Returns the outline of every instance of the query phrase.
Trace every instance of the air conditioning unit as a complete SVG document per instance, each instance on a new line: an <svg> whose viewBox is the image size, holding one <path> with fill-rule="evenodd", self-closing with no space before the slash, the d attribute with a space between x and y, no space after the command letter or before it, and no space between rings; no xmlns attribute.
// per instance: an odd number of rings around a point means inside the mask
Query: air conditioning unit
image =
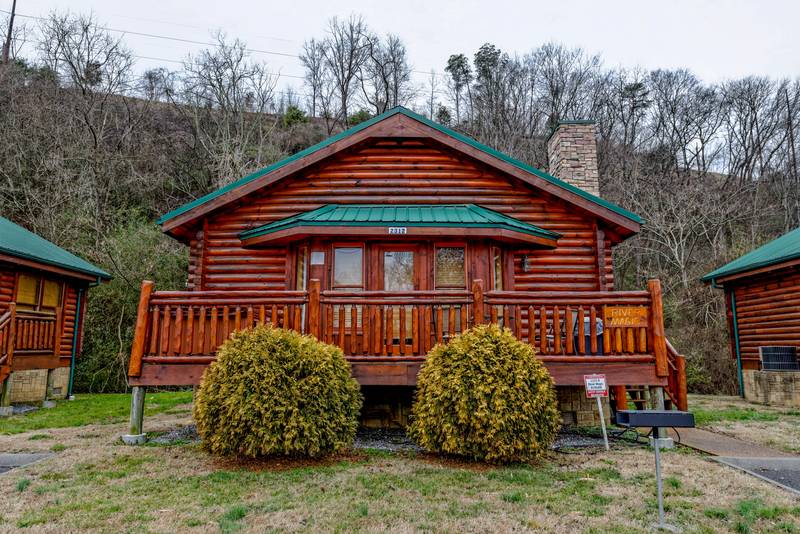
<svg viewBox="0 0 800 534"><path fill-rule="evenodd" d="M759 350L762 367L762 370L769 371L800 371L800 363L797 356L797 347L793 346L761 346Z"/></svg>

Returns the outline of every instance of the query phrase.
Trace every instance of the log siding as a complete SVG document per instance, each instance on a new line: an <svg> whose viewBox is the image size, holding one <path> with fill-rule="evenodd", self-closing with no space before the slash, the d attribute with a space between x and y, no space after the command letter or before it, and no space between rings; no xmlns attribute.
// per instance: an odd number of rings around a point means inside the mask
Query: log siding
<svg viewBox="0 0 800 534"><path fill-rule="evenodd" d="M741 356L743 369L755 369L760 369L759 346L796 345L800 351L800 267L795 266L737 280L731 289L735 297ZM730 343L735 358L735 337L732 329ZM731 306L727 305L729 324L733 321Z"/></svg>
<svg viewBox="0 0 800 534"><path fill-rule="evenodd" d="M555 249L520 248L506 249L513 266L514 289L528 291L613 290L612 241L602 230L595 217L513 178L430 140L408 139L379 139L337 154L323 163L251 196L223 211L205 218L190 242L190 267L188 288L207 290L289 289L292 283L287 275L291 251L289 247L243 249L238 236L239 232L328 204L384 203L389 204L474 203L498 211L548 230L563 234ZM524 256L529 258L526 270Z"/></svg>

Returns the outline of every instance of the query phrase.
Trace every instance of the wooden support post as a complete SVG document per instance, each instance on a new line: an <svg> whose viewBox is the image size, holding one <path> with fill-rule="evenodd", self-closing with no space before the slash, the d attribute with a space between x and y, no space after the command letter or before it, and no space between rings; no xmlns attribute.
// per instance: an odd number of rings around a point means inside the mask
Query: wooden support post
<svg viewBox="0 0 800 534"><path fill-rule="evenodd" d="M484 310L483 287L483 283L481 279L475 279L472 284L473 300L473 325L479 325L484 323Z"/></svg>
<svg viewBox="0 0 800 534"><path fill-rule="evenodd" d="M667 352L663 313L662 292L660 281L655 279L648 281L648 289L650 293L651 301L650 325L655 359L656 374L659 378L667 376L668 372Z"/></svg>
<svg viewBox="0 0 800 534"><path fill-rule="evenodd" d="M11 394L13 373L10 373L0 385L0 417L11 416L13 413L13 409L11 405Z"/></svg>
<svg viewBox="0 0 800 534"><path fill-rule="evenodd" d="M154 282L145 280L142 284L137 312L137 317L132 344L128 375L137 377L141 375L142 365L142 358L145 350L148 316L148 312L150 297L153 290ZM150 334L155 336L155 331ZM165 324L167 319L165 316Z"/></svg>
<svg viewBox="0 0 800 534"><path fill-rule="evenodd" d="M321 332L320 311L321 313L320 299L321 283L319 279L311 279L309 282L308 307L308 333L318 339L321 339Z"/></svg>
<svg viewBox="0 0 800 534"><path fill-rule="evenodd" d="M614 395L615 403L616 404L615 409L616 411L628 409L627 394L626 386L622 385L618 385L616 386L612 386Z"/></svg>
<svg viewBox="0 0 800 534"><path fill-rule="evenodd" d="M61 308L56 308L56 314L52 338L53 348L53 353L55 358L59 358L60 354L61 337L63 328L63 313ZM76 328L77 326L77 317L76 319Z"/></svg>
<svg viewBox="0 0 800 534"><path fill-rule="evenodd" d="M688 411L688 399L686 375L686 367L685 358L683 355L679 355L676 359L677 385L677 408L681 411Z"/></svg>
<svg viewBox="0 0 800 534"><path fill-rule="evenodd" d="M143 431L143 423L145 392L146 388L142 386L134 386L131 392L131 407L129 433L122 436L123 442L128 445L137 445L142 444L147 440Z"/></svg>

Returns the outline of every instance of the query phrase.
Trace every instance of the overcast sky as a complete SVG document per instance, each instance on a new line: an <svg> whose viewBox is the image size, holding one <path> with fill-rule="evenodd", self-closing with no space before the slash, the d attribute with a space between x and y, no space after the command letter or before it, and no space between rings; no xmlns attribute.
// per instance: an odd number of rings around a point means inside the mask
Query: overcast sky
<svg viewBox="0 0 800 534"><path fill-rule="evenodd" d="M508 52L522 54L545 42L556 41L601 55L606 66L661 68L688 67L706 81L713 82L753 74L795 78L800 76L800 0L660 0L607 1L587 0L510 1L494 0L406 0L402 2L354 0L345 1L143 0L17 0L17 13L42 17L53 9L95 13L98 20L111 28L208 42L211 30L221 29L246 41L251 48L296 56L304 39L324 35L327 20L334 15L362 14L370 27L379 33L395 32L407 45L416 83L423 85L431 68L441 72L449 54L462 52L471 57L480 45L488 41ZM198 45L127 34L124 40L137 56L160 59L136 59L139 71L159 65L177 69L180 65L159 60L180 61ZM271 70L287 75L281 84L300 87L303 70L297 57L262 53L253 56L267 62ZM10 10L12 0L0 0L0 7Z"/></svg>

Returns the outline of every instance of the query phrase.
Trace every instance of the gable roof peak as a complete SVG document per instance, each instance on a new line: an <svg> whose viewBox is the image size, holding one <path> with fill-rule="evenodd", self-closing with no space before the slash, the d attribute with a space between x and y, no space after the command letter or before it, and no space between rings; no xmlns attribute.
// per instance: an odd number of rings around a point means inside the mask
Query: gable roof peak
<svg viewBox="0 0 800 534"><path fill-rule="evenodd" d="M173 210L161 216L157 221L166 232L196 217L185 217L187 213L198 210L198 217L213 208L208 208L208 204L225 196L224 204L251 192L252 187L244 187L259 179L277 171L300 165L300 160L322 154L326 156L333 152L323 150L341 142L354 141L365 136L362 132L374 127L378 128L379 123L398 115L402 115L443 135L457 144L456 151L460 147L475 149L478 153L489 157L489 164L509 164L514 171L521 170L524 176L534 176L551 193L573 203L580 198L584 203L597 209L601 217L603 212L612 214L625 221L629 233L635 233L642 221L640 217L629 211L490 147L481 143L474 139L433 121L402 106L396 106L376 116L328 138L291 156L259 170Z"/></svg>

